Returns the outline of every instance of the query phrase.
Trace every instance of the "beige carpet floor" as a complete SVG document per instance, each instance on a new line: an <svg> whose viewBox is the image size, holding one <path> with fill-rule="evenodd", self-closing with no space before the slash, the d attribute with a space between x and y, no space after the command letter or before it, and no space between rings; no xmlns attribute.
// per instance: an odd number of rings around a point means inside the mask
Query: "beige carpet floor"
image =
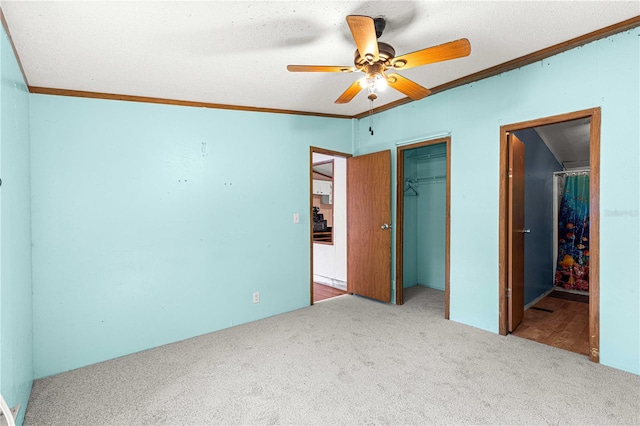
<svg viewBox="0 0 640 426"><path fill-rule="evenodd" d="M441 291L416 287L406 290L406 305L387 305L355 296L343 296L292 312L116 359L36 381L26 413L26 425L193 425L240 424L586 424L640 424L640 377L590 362L586 357L512 336L505 337L443 319L444 296Z"/></svg>

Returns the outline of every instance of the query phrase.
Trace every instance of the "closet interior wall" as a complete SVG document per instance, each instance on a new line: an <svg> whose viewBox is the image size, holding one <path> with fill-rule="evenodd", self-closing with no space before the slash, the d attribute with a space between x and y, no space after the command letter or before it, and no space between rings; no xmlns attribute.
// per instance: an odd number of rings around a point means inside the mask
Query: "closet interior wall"
<svg viewBox="0 0 640 426"><path fill-rule="evenodd" d="M403 288L420 285L445 291L446 219L446 144L442 143L404 151L404 222L403 237L404 241L403 258Z"/></svg>

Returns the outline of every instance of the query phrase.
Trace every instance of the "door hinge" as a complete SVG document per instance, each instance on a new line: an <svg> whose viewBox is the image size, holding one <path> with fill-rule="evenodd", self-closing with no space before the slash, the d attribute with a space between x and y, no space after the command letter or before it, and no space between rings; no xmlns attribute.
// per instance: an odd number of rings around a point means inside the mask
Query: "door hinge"
<svg viewBox="0 0 640 426"><path fill-rule="evenodd" d="M506 290L506 298L511 298L512 296L512 290L508 288Z"/></svg>

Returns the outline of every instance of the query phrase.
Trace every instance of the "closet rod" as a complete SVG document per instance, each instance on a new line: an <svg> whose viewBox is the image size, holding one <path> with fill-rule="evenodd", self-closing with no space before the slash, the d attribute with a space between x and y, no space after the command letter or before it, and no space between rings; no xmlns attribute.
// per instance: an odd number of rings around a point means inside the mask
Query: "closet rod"
<svg viewBox="0 0 640 426"><path fill-rule="evenodd" d="M584 168L586 169L563 170L563 171L554 172L554 175L569 175L574 174L572 175L581 174L587 174L591 173L589 168Z"/></svg>
<svg viewBox="0 0 640 426"><path fill-rule="evenodd" d="M446 175L439 175L437 176L432 176L424 177L409 179L405 180L408 182L412 182L417 183L423 181L429 181L439 179L446 179Z"/></svg>
<svg viewBox="0 0 640 426"><path fill-rule="evenodd" d="M427 159L434 158L442 158L446 157L446 153L438 153L434 154L425 154L410 156L406 158L409 159L416 159L429 158Z"/></svg>

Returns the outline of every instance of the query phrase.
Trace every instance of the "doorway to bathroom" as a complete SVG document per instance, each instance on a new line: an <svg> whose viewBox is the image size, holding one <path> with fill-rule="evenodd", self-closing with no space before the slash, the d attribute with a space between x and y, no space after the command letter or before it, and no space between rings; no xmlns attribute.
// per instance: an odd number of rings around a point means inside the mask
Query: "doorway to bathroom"
<svg viewBox="0 0 640 426"><path fill-rule="evenodd" d="M500 334L512 333L517 336L586 355L596 363L599 359L599 168L600 108L595 108L501 127L500 166L500 247L499 321Z"/></svg>

